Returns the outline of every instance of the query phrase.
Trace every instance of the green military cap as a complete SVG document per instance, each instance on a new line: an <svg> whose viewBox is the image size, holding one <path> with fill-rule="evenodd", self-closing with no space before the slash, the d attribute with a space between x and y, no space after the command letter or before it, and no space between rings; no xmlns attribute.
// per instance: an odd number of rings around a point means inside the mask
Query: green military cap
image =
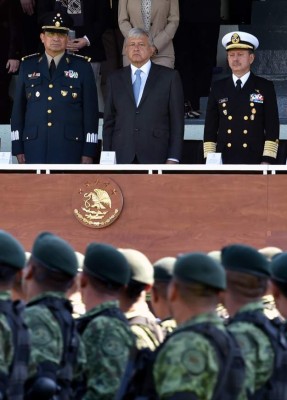
<svg viewBox="0 0 287 400"><path fill-rule="evenodd" d="M137 282L152 285L154 282L154 274L153 267L149 259L141 252L137 250L133 249L118 249L124 256L128 262L129 266L131 270L131 279Z"/></svg>
<svg viewBox="0 0 287 400"><path fill-rule="evenodd" d="M0 230L0 264L8 265L17 269L22 269L25 265L26 260L25 253L24 249L18 240L13 236L9 233L3 230Z"/></svg>
<svg viewBox="0 0 287 400"><path fill-rule="evenodd" d="M78 266L78 261L74 250L70 244L63 239L49 232L41 232L37 237L34 242L32 250L32 256L47 268L50 270L55 271L63 272L71 276L75 276L77 274Z"/></svg>
<svg viewBox="0 0 287 400"><path fill-rule="evenodd" d="M173 270L176 259L177 258L171 257L165 257L158 260L153 264L154 270L154 279L155 281L168 282L171 280L173 274Z"/></svg>
<svg viewBox="0 0 287 400"><path fill-rule="evenodd" d="M111 245L100 243L90 243L87 248L85 254L84 265L84 269L88 271L92 275L102 280L113 283L119 284L123 286L129 282L131 270L126 259L121 252Z"/></svg>
<svg viewBox="0 0 287 400"><path fill-rule="evenodd" d="M194 282L214 288L222 290L226 289L226 277L224 269L219 263L206 254L198 252L193 253L188 253L181 256L176 260L174 267L174 276L182 281L187 282Z"/></svg>
<svg viewBox="0 0 287 400"><path fill-rule="evenodd" d="M282 252L282 253L273 258L270 264L271 275L271 279L277 281L285 283L287 283L287 254L286 252Z"/></svg>
<svg viewBox="0 0 287 400"><path fill-rule="evenodd" d="M268 277L270 274L269 262L263 254L259 253L259 251L253 247L247 245L239 244L234 244L226 246L222 249L221 256L222 265L224 266L226 270L235 271L257 276L264 276Z"/></svg>

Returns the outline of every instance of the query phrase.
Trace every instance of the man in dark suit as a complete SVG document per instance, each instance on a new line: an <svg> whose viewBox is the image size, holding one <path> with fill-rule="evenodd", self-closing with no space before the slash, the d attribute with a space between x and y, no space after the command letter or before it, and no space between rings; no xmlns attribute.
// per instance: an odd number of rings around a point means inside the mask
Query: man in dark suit
<svg viewBox="0 0 287 400"><path fill-rule="evenodd" d="M208 102L206 116L204 134L204 158L209 153L217 152L222 154L222 163L227 164L254 164L275 163L277 155L279 138L279 122L277 102L273 83L252 73L250 69L255 57L254 51L259 45L257 38L247 32L231 32L223 37L222 42L227 51L227 59L232 72L232 76L213 83Z"/></svg>
<svg viewBox="0 0 287 400"><path fill-rule="evenodd" d="M146 32L138 28L133 28L129 33L126 43L126 53L130 61L131 65L114 72L108 80L107 97L105 107L103 134L103 150L108 151L115 151L117 163L121 164L136 163L175 163L180 162L184 129L184 104L182 86L178 72L169 68L154 64L150 60L155 49Z"/></svg>
<svg viewBox="0 0 287 400"><path fill-rule="evenodd" d="M97 145L98 115L97 90L92 69L88 61L82 57L65 53L68 37L68 31L71 26L71 21L68 16L53 12L47 14L43 20L41 38L45 48L45 53L25 57L20 68L19 77L17 83L11 122L12 154L16 155L19 163L92 163L96 153Z"/></svg>
<svg viewBox="0 0 287 400"><path fill-rule="evenodd" d="M2 43L1 42L0 63L0 124L10 124L11 108L11 101L9 95L9 87L13 73L17 71L19 67L21 55L21 9L18 0L0 0L0 35Z"/></svg>

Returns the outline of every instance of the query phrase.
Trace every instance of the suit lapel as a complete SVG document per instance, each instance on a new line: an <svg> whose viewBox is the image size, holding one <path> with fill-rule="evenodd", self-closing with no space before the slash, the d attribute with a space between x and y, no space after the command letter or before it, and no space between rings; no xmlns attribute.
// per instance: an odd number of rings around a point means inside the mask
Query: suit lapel
<svg viewBox="0 0 287 400"><path fill-rule="evenodd" d="M123 71L122 78L124 82L124 85L128 93L135 105L136 107L134 96L132 84L131 75L131 68L129 65L128 67L124 67L122 71Z"/></svg>
<svg viewBox="0 0 287 400"><path fill-rule="evenodd" d="M153 88L155 86L157 86L156 82L159 71L156 65L152 63L151 66L148 77L146 82L141 100L139 104L139 106L145 101L148 96L150 92Z"/></svg>

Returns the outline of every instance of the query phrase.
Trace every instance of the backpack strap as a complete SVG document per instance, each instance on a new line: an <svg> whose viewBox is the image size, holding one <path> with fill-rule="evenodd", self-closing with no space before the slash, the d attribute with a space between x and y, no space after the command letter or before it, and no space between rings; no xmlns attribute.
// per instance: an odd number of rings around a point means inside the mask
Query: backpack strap
<svg viewBox="0 0 287 400"><path fill-rule="evenodd" d="M148 338L152 343L155 349L156 348L162 343L162 342L164 338L163 332L161 326L155 321L154 321L142 316L135 316L127 320L130 326L138 326L144 331Z"/></svg>
<svg viewBox="0 0 287 400"><path fill-rule="evenodd" d="M62 390L71 391L71 383L73 379L73 366L75 365L77 357L79 345L79 338L77 334L76 325L72 315L72 307L69 300L52 296L48 296L30 303L29 306L39 305L48 308L58 322L61 329L63 340L63 349L61 362L57 371L57 381L60 385Z"/></svg>
<svg viewBox="0 0 287 400"><path fill-rule="evenodd" d="M22 400L24 393L24 384L28 375L28 363L30 351L30 343L28 329L23 319L23 313L25 306L22 301L2 300L4 301L0 301L0 313L4 314L12 332L14 352L12 364L9 369L9 378L7 381L6 390L8 400Z"/></svg>

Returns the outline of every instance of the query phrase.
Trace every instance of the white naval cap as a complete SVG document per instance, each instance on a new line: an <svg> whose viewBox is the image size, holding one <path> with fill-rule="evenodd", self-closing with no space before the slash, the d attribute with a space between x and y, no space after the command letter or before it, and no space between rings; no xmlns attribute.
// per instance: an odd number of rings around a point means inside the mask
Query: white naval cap
<svg viewBox="0 0 287 400"><path fill-rule="evenodd" d="M235 31L233 32L227 33L222 39L222 45L227 49L225 50L236 49L246 49L255 50L259 46L259 42L257 38L253 35L249 33L241 31Z"/></svg>

